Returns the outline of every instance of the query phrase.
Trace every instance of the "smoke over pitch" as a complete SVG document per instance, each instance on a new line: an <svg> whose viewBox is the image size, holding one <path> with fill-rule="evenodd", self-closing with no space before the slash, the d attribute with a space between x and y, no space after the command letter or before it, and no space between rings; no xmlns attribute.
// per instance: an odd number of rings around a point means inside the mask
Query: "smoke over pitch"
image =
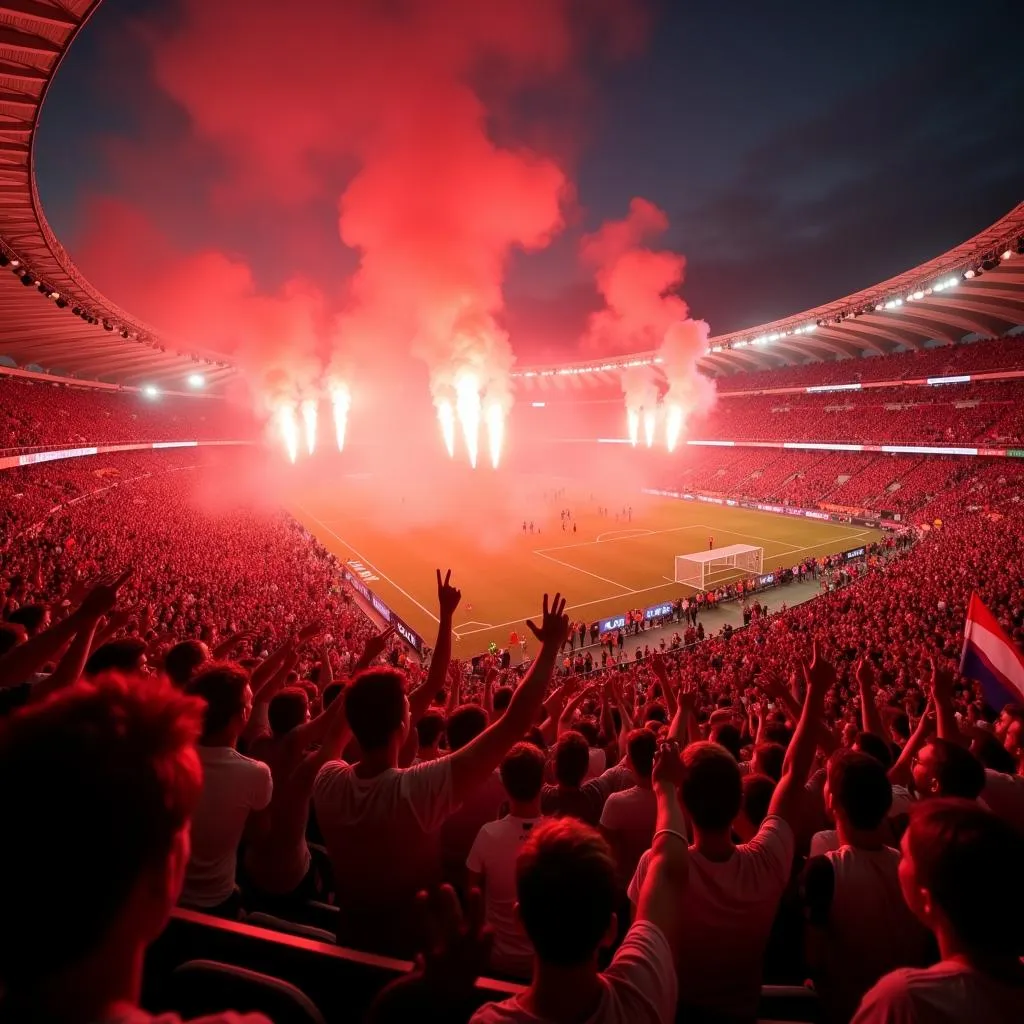
<svg viewBox="0 0 1024 1024"><path fill-rule="evenodd" d="M531 147L510 111L520 90L579 76L585 58L637 43L643 32L635 3L613 0L587 5L585 19L576 0L405 0L401 2L308 0L300 17L283 16L278 0L184 0L172 30L146 31L156 85L187 115L187 136L154 167L149 156L118 149L119 163L164 181L176 162L194 184L187 200L206 209L201 230L237 241L257 223L277 223L293 257L314 254L305 274L283 258L247 262L233 247L196 249L172 240L181 225L165 222L157 201L130 211L148 236L161 239L143 274L129 269L139 253L138 233L95 222L82 243L83 264L108 290L172 337L228 353L245 368L248 385L273 417L285 402L301 420L309 401L332 405L336 417L365 415L366 382L414 374L409 355L425 368L439 417L459 420L461 440L448 431L444 442L475 460L478 447L496 461L512 396L509 379L514 353L503 324L505 272L512 253L542 249L563 227L563 209L574 193L564 170L552 156ZM301 226L335 209L334 254L324 253L324 237ZM322 271L347 260L347 271L331 277Z"/></svg>
<svg viewBox="0 0 1024 1024"><path fill-rule="evenodd" d="M641 198L634 198L625 219L609 222L583 240L580 253L584 263L594 268L596 285L606 305L590 317L582 348L594 355L627 352L650 351L666 377L667 389L659 403L658 375L652 366L628 367L622 374L629 440L635 447L641 439L652 448L658 426L662 426L667 449L673 452L689 418L706 413L715 404L715 383L698 371L697 362L707 351L708 324L690 319L688 306L676 292L683 280L686 258L674 252L649 248L645 242L667 230L668 218L657 206Z"/></svg>

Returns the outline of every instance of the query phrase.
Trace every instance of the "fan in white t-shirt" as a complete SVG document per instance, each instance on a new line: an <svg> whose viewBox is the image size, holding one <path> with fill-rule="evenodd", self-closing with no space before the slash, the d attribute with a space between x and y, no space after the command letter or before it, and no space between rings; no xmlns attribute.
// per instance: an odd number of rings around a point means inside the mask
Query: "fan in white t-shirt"
<svg viewBox="0 0 1024 1024"><path fill-rule="evenodd" d="M405 675L393 669L369 671L359 674L345 692L345 712L363 757L357 765L332 760L322 767L315 783L313 800L318 822L333 865L336 891L340 907L338 941L361 949L401 956L414 952L417 933L416 893L440 881L439 833L442 823L487 780L509 749L535 721L554 668L556 654L569 628L560 594L550 604L545 594L542 626L528 623L542 646L530 670L514 694L504 715L463 747L448 756L407 768L399 767L408 740L417 741L413 727L442 685L450 659L452 618L461 594L438 574L439 628L430 669L424 682L407 696ZM416 747L408 746L409 761Z"/></svg>
<svg viewBox="0 0 1024 1024"><path fill-rule="evenodd" d="M783 775L772 796L768 812L753 840L736 846L731 830L742 808L741 771L735 757L719 744L708 742L693 743L684 750L686 773L681 795L693 827L689 879L678 909L687 925L679 941L677 965L682 1005L700 1015L710 1013L743 1020L755 1018L760 994L763 959L780 900L790 878L794 852L793 822L800 815L805 787L816 748L816 734L823 712L826 693L835 681L835 669L820 656L815 645L814 660L804 670L808 693L786 760ZM627 893L636 906L650 867L650 853L641 858Z"/></svg>
<svg viewBox="0 0 1024 1024"><path fill-rule="evenodd" d="M837 849L809 859L802 873L801 890L807 918L806 959L822 1001L825 1021L846 1024L866 991L884 974L899 967L927 964L930 943L928 933L903 902L898 876L899 852L886 844L890 835L886 816L892 804L892 788L883 765L871 755L851 750L838 750L829 760L825 796L827 809L837 823Z"/></svg>
<svg viewBox="0 0 1024 1024"><path fill-rule="evenodd" d="M650 729L633 729L627 737L627 763L636 781L634 786L609 795L604 805L600 820L601 831L614 851L619 868L619 877L624 888L632 877L641 856L650 847L657 811L657 801L651 785L651 773L658 742Z"/></svg>
<svg viewBox="0 0 1024 1024"><path fill-rule="evenodd" d="M971 800L936 798L913 806L908 829L903 838L899 877L903 896L910 910L935 934L942 960L925 970L901 969L884 976L865 996L851 1024L1019 1024L1024 998L1024 966L1020 958L1023 948L1021 923L1024 919L1024 889L1018 883L1019 868L1024 861L1024 837L1006 822Z"/></svg>
<svg viewBox="0 0 1024 1024"><path fill-rule="evenodd" d="M480 828L467 859L468 885L483 892L485 922L494 932L490 965L496 973L522 980L529 980L533 962L533 948L515 913L516 895L516 864L521 848L541 819L540 795L544 774L545 760L541 750L529 743L522 742L515 745L502 761L500 776L509 804L509 814Z"/></svg>
<svg viewBox="0 0 1024 1024"><path fill-rule="evenodd" d="M675 1019L678 992L674 963L685 922L679 908L689 873L684 821L677 794L683 774L677 745L664 744L653 771L658 813L648 875L639 898L636 919L605 972L598 969L599 953L613 942L618 929L616 911L619 890L613 853L598 832L572 817L548 820L535 827L524 842L515 868L519 918L535 952L532 982L521 994L503 1002L484 1005L471 1017L471 1024L668 1024Z"/></svg>
<svg viewBox="0 0 1024 1024"><path fill-rule="evenodd" d="M203 699L206 704L203 732L198 750L203 770L203 789L192 823L191 848L181 898L183 905L213 911L229 903L233 897L238 848L246 829L267 824L266 820L255 816L270 804L273 789L270 768L264 763L244 756L234 749L252 711L253 697L248 674L245 669L231 663L212 663L194 676L187 689L189 694Z"/></svg>

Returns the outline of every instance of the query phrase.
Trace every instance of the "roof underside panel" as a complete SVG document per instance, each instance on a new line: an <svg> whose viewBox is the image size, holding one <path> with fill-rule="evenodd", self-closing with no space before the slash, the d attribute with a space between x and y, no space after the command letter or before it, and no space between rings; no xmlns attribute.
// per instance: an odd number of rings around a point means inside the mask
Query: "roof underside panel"
<svg viewBox="0 0 1024 1024"><path fill-rule="evenodd" d="M88 379L100 379L127 384L142 382L175 387L199 364L209 384L223 381L235 371L213 352L183 352L142 321L116 306L86 280L54 235L45 218L36 188L32 144L46 90L58 68L61 58L101 0L0 0L0 250L6 260L17 261L18 275L0 269L0 353L23 367L31 364ZM60 296L63 308L38 290L37 281ZM93 325L72 312L76 307L100 322ZM19 277L27 272L31 282L25 287Z"/></svg>

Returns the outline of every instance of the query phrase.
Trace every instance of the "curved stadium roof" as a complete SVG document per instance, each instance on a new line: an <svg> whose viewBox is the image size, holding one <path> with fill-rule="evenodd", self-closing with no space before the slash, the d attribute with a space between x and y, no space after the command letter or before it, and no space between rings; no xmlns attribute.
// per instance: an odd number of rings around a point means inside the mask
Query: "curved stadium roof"
<svg viewBox="0 0 1024 1024"><path fill-rule="evenodd" d="M185 352L136 317L112 303L85 279L54 235L44 216L35 182L33 145L43 100L63 56L101 0L0 0L0 261L8 270L0 273L0 362L56 374L135 386L147 382L173 389L199 364L211 385L222 383L235 369L215 353L199 350ZM712 376L809 362L920 348L930 343L954 343L970 335L999 336L1024 321L1024 206L1023 202L994 225L936 259L858 293L758 328L713 338L700 367ZM655 362L656 353L644 352L613 359L519 368L515 373L523 384L553 376L579 386L616 380L624 364ZM955 279L955 288L937 286ZM999 259L1009 249L1015 258Z"/></svg>
<svg viewBox="0 0 1024 1024"><path fill-rule="evenodd" d="M0 272L0 358L4 363L64 375L131 385L150 383L173 389L184 386L184 377L199 366L210 384L220 383L235 370L211 352L187 352L161 338L158 332L102 295L76 267L46 221L35 183L34 140L43 101L63 56L101 0L0 0L0 260L8 272Z"/></svg>

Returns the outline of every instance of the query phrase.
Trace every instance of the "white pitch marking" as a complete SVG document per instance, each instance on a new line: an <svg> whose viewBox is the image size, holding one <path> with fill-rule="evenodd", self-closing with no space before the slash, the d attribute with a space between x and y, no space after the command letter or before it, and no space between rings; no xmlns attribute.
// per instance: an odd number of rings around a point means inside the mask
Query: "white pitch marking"
<svg viewBox="0 0 1024 1024"><path fill-rule="evenodd" d="M627 594L638 593L636 590L618 582L602 576L559 559L547 554L542 550L535 550L535 554L567 568L590 576L615 587L623 591ZM615 596L625 596L623 595L612 595Z"/></svg>
<svg viewBox="0 0 1024 1024"><path fill-rule="evenodd" d="M359 560L365 564L373 567L379 577L388 583L415 605L435 622L439 624L439 618L425 607L404 589L385 574L370 560L361 554L338 534L321 520L307 511L303 506L297 505L299 509L312 520L333 536L349 550L356 555Z"/></svg>
<svg viewBox="0 0 1024 1024"><path fill-rule="evenodd" d="M602 543L607 538L629 539L629 537L636 536L652 535L656 532L648 529L630 529L626 530L610 531L598 535L593 543Z"/></svg>
<svg viewBox="0 0 1024 1024"><path fill-rule="evenodd" d="M610 595L612 596L599 598L569 606L567 605L565 610L570 611L616 600L627 595ZM536 611L516 619L494 625L489 628L498 629L508 626L523 624L527 618L536 618ZM634 595L665 589L666 584L657 584L653 586L634 590L630 593ZM471 630L462 635L471 635L484 630Z"/></svg>

